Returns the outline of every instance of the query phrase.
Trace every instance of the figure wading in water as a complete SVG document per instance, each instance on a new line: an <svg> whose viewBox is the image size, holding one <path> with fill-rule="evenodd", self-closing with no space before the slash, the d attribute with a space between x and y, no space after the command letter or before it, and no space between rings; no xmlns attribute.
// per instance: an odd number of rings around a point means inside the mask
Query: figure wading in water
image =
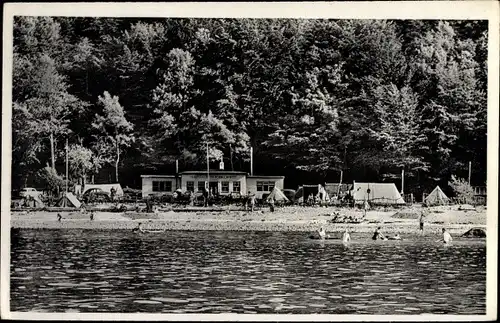
<svg viewBox="0 0 500 323"><path fill-rule="evenodd" d="M372 239L375 240L387 240L387 238L380 232L381 228L382 227L378 227L375 231L373 236Z"/></svg>

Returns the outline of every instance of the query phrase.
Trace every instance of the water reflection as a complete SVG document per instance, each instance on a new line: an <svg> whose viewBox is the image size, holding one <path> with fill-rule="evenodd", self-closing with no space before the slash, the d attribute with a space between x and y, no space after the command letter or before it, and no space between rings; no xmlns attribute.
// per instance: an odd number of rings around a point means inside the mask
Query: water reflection
<svg viewBox="0 0 500 323"><path fill-rule="evenodd" d="M485 313L485 240L458 240L446 247L434 241L414 237L407 241L373 242L368 237L352 235L353 240L345 246L341 241L316 241L304 239L304 234L288 233L184 232L167 232L160 234L138 235L130 232L78 230L22 230L12 235L11 261L11 307L12 311L89 312L243 313L417 314L422 313L477 314Z"/></svg>

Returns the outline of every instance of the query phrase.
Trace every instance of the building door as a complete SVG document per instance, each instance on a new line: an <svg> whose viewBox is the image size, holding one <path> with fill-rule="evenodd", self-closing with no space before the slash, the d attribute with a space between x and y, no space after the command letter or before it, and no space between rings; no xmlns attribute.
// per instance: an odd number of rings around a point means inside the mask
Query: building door
<svg viewBox="0 0 500 323"><path fill-rule="evenodd" d="M218 182L216 181L210 181L209 186L211 194L216 195L218 195L219 191L218 190Z"/></svg>

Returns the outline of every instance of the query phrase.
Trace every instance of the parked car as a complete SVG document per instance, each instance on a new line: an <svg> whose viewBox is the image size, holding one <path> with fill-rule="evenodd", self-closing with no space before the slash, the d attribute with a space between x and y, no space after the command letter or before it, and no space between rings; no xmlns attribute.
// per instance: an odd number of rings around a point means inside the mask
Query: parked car
<svg viewBox="0 0 500 323"><path fill-rule="evenodd" d="M26 187L26 188L21 189L19 193L19 196L22 198L29 196L35 197L39 197L41 194L42 193L38 191L34 188L30 187Z"/></svg>
<svg viewBox="0 0 500 323"><path fill-rule="evenodd" d="M477 228L472 228L462 235L462 237L477 238L485 238L486 236L486 230L482 228L479 228L475 227Z"/></svg>
<svg viewBox="0 0 500 323"><path fill-rule="evenodd" d="M103 202L110 202L111 200L110 193L104 191L100 188L92 188L85 191L82 196L82 199L84 203Z"/></svg>

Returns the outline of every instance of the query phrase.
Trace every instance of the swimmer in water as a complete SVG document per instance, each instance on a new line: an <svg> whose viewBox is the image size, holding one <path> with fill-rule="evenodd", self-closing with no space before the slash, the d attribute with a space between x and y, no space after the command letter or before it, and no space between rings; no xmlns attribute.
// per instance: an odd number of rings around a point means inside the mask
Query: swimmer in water
<svg viewBox="0 0 500 323"><path fill-rule="evenodd" d="M402 239L399 234L398 232L394 237L390 237L389 240L402 240Z"/></svg>
<svg viewBox="0 0 500 323"><path fill-rule="evenodd" d="M144 231L142 229L142 223L138 223L138 227L137 227L132 230L135 234L136 233Z"/></svg>
<svg viewBox="0 0 500 323"><path fill-rule="evenodd" d="M342 239L343 243L351 242L350 241L351 239L350 234L348 230L348 228L346 228L344 233L343 234Z"/></svg>
<svg viewBox="0 0 500 323"><path fill-rule="evenodd" d="M319 237L322 241L323 240L326 238L326 232L322 226L318 232Z"/></svg>
<svg viewBox="0 0 500 323"><path fill-rule="evenodd" d="M443 237L443 241L445 244L449 244L453 240L450 233L444 228L442 229Z"/></svg>

